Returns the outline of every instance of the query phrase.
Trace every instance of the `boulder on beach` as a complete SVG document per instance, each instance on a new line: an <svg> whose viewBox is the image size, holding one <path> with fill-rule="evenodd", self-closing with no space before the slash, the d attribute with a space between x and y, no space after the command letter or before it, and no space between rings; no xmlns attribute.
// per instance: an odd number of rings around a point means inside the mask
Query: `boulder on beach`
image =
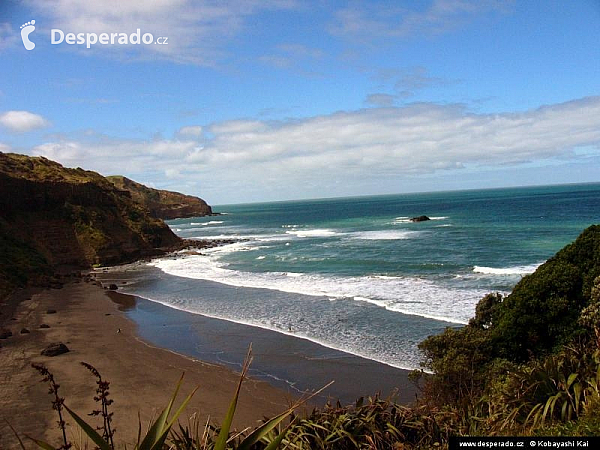
<svg viewBox="0 0 600 450"><path fill-rule="evenodd" d="M30 333L30 330L26 328L22 328L20 332L22 334L26 334Z"/></svg>
<svg viewBox="0 0 600 450"><path fill-rule="evenodd" d="M423 215L420 216L414 217L409 220L412 222L420 222L432 220L427 216Z"/></svg>
<svg viewBox="0 0 600 450"><path fill-rule="evenodd" d="M59 355L64 353L69 352L69 350L67 346L63 343L59 342L60 343L55 343L51 344L44 349L41 353L42 355L51 357Z"/></svg>
<svg viewBox="0 0 600 450"><path fill-rule="evenodd" d="M50 326L44 323L40 324L39 328L50 328Z"/></svg>

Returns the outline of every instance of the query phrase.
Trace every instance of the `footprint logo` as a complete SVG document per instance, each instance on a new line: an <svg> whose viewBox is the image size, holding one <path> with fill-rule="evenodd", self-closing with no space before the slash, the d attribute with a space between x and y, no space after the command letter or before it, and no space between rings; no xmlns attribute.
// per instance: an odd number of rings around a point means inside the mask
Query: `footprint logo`
<svg viewBox="0 0 600 450"><path fill-rule="evenodd" d="M35 48L35 43L29 40L29 36L35 29L35 20L31 20L31 21L26 23L21 26L21 35L24 47L28 50L31 50Z"/></svg>

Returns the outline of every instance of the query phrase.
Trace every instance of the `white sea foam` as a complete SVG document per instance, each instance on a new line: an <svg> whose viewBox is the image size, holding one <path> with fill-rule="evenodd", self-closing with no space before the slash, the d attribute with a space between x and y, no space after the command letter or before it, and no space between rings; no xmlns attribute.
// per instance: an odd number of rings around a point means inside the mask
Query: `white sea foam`
<svg viewBox="0 0 600 450"><path fill-rule="evenodd" d="M386 353L390 346L380 340L372 341L373 346L366 346L365 341L361 336L355 333L344 333L344 339L339 342L331 339L331 334L327 333L322 336L314 336L290 324L285 318L271 319L263 318L234 318L229 315L200 311L194 303L174 301L147 295L142 297L150 301L179 310L202 315L235 323L256 327L307 340L331 349L351 354L404 370L411 370L419 368L419 358L416 354L406 353L394 354L395 358ZM402 346L402 350L408 350L407 346ZM381 348L377 348L378 342Z"/></svg>
<svg viewBox="0 0 600 450"><path fill-rule="evenodd" d="M192 237L189 238L191 239L214 240L226 240L230 239L237 240L244 240L253 239L253 236L249 235L237 234L233 233L231 234L208 235L204 234ZM207 231L203 229L199 231Z"/></svg>
<svg viewBox="0 0 600 450"><path fill-rule="evenodd" d="M417 231L391 230L380 230L376 231L367 231L350 233L349 235L351 239L374 240L397 240L410 239L415 237L421 233Z"/></svg>
<svg viewBox="0 0 600 450"><path fill-rule="evenodd" d="M466 323L473 314L476 302L488 292L480 289L452 289L447 286L437 285L431 281L416 277L342 276L287 272L248 272L228 269L226 264L220 262L218 256L226 252L255 249L255 247L244 247L242 243L207 250L207 256L190 255L184 258L155 260L151 264L172 275L189 278L209 280L233 286L269 289L313 296L323 296L333 298L356 298L393 311L457 323Z"/></svg>
<svg viewBox="0 0 600 450"><path fill-rule="evenodd" d="M190 225L196 226L201 225L199 226L204 226L220 224L225 223L222 221L212 221L212 220L208 222L191 222Z"/></svg>
<svg viewBox="0 0 600 450"><path fill-rule="evenodd" d="M309 237L329 237L338 234L337 232L332 230L326 229L313 229L311 230L302 230L286 231L286 234L294 235L298 237L304 238Z"/></svg>
<svg viewBox="0 0 600 450"><path fill-rule="evenodd" d="M508 267L504 268L497 268L481 266L474 266L473 272L478 273L489 275L519 275L523 276L534 272L542 263L537 263L537 264L517 266Z"/></svg>

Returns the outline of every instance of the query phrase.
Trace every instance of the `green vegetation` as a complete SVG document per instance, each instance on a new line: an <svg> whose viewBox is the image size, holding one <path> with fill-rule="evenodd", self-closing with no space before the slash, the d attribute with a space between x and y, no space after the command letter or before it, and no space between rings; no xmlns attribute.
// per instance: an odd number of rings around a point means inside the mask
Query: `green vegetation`
<svg viewBox="0 0 600 450"><path fill-rule="evenodd" d="M62 433L62 446L54 447L48 443L35 438L28 437L41 448L48 450L66 450L72 447L66 436L66 424L63 418L63 411L65 410L95 445L99 450L114 450L115 446L113 438L114 432L111 427L112 413L108 413L108 407L114 402L109 398L109 382L105 381L94 367L89 364L82 362L81 364L96 376L98 387L94 399L101 404L101 409L93 411L89 416L101 416L104 424L96 429L67 406L65 404L65 399L60 397L58 393L60 386L56 382L53 375L44 365L36 364L31 365L44 377L42 381L49 383L49 393L54 396L53 407L57 412L59 419L58 423ZM148 430L147 434L142 438L139 432L135 450L156 450L163 449L165 441L171 429L195 393L195 390L189 394L171 417L171 412L182 382L183 375L177 385L175 391L168 404ZM97 432L102 430L102 435ZM19 437L23 449L24 447Z"/></svg>
<svg viewBox="0 0 600 450"><path fill-rule="evenodd" d="M48 159L0 152L0 299L13 289L28 284L47 284L45 280L56 271L86 268L96 264L117 264L163 253L180 245L181 241L162 220L152 217L146 207L132 199L129 193L117 188L104 177L97 173L80 169L70 169Z"/></svg>
<svg viewBox="0 0 600 450"><path fill-rule="evenodd" d="M80 168L72 169L66 169L58 163L47 159L43 157L32 157L24 155L9 153L8 154L0 153L0 173L13 174L19 177L30 181L45 182L87 183L92 182L104 183L104 177L95 172L84 170Z"/></svg>
<svg viewBox="0 0 600 450"><path fill-rule="evenodd" d="M531 355L538 356L555 350L559 347L570 342L574 336L584 331L578 321L581 310L589 304L593 282L600 274L600 226L592 226L583 232L576 241L563 249L538 269L535 273L524 278L502 304L496 320L490 328L491 336L496 352L495 356L501 356L521 362L529 359Z"/></svg>
<svg viewBox="0 0 600 450"><path fill-rule="evenodd" d="M39 282L44 278L49 278L53 272L48 262L44 256L32 246L25 242L19 240L7 233L2 232L3 224L0 218L0 298L14 287L22 287L32 280Z"/></svg>
<svg viewBox="0 0 600 450"><path fill-rule="evenodd" d="M170 219L186 217L194 217L212 215L212 208L203 200L196 197L170 191L153 189L122 176L108 176L107 179L111 182L119 189L129 193L132 199L146 208L153 217L163 219Z"/></svg>
<svg viewBox="0 0 600 450"><path fill-rule="evenodd" d="M174 421L161 416L152 428L159 427L161 439L157 447L144 447L140 444L134 448L211 449L367 449L417 449L446 448L451 435L475 435L587 436L600 434L600 226L592 226L583 232L575 242L562 250L531 275L523 278L510 295L488 294L478 303L475 316L466 327L446 329L442 334L429 337L420 346L425 356L425 366L434 373L414 372L413 377L422 389L422 396L414 405L398 405L390 399L372 398L359 400L353 405L328 404L303 415L293 414L299 403L253 430L237 433L230 430L241 384L249 364L247 360L236 392L221 426L193 421L187 426L173 427ZM97 413L104 417L104 434L92 438L99 448L114 449L108 410L104 408ZM88 435L92 435L93 429L76 418ZM108 386L98 389L99 398L106 398ZM66 411L75 418L74 413L65 407Z"/></svg>
<svg viewBox="0 0 600 450"><path fill-rule="evenodd" d="M420 400L411 406L397 405L390 399L371 398L351 406L327 405L304 416L295 415L292 408L269 420L255 430L236 435L230 428L239 389L221 426L196 424L175 429L173 420L167 421L172 401L154 427L153 447L142 447L142 438L137 448L215 449L314 449L390 448L421 449L446 446L450 435L600 435L600 226L594 225L585 230L578 238L531 274L520 281L509 296L490 293L478 302L475 315L465 327L447 329L439 335L430 337L420 344L424 357L424 367L433 373L416 372L412 375L421 388ZM150 216L148 207L137 202L131 192L118 188L99 174L78 169L67 169L47 159L0 153L0 295L17 286L48 277L61 265L79 267L102 263L118 263L154 254L162 247L174 246L180 242L163 222ZM107 387L99 375L98 398L102 399L103 434L92 438L99 448L117 448L112 441ZM65 410L89 435L94 430L65 406ZM169 208L181 209L177 199ZM148 191L148 198L155 198L159 193ZM63 413L60 401L54 408ZM61 399L55 391L55 403ZM131 182L121 177L118 182Z"/></svg>
<svg viewBox="0 0 600 450"><path fill-rule="evenodd" d="M454 408L464 417L470 417L474 432L481 434L553 434L567 432L585 434L600 434L599 387L600 383L600 226L592 226L583 232L576 241L563 249L531 275L524 277L506 299L494 293L484 297L477 306L476 315L467 326L459 329L448 329L440 335L429 338L419 345L426 357L426 366L435 373L425 381L425 402Z"/></svg>
<svg viewBox="0 0 600 450"><path fill-rule="evenodd" d="M481 300L469 325L459 329L449 328L442 334L428 338L421 346L433 375L419 373L423 389L421 401L408 407L376 397L358 401L353 406L327 405L305 416L293 415L293 407L253 431L240 434L230 433L230 426L239 393L239 385L226 418L220 428L210 424L201 427L197 424L171 431L168 449L270 449L274 448L307 449L401 448L408 449L445 448L451 435L596 435L600 433L600 280L599 272L600 227L593 226L531 275L523 279L507 298L491 293ZM287 426L282 423L287 417L292 417Z"/></svg>
<svg viewBox="0 0 600 450"><path fill-rule="evenodd" d="M287 432L277 432L275 428L311 397L300 400L282 413L266 421L251 432L246 434L235 433L232 437L230 430L235 413L242 384L252 361L251 347L242 368L240 379L226 415L220 428L216 428L207 423L201 435L197 426L192 434L188 428L180 427L180 432L172 432L170 445L165 444L173 427L198 388L188 395L175 412L171 415L172 409L183 380L182 375L168 404L159 416L148 428L146 435L142 437L140 424L135 450L157 450L170 448L185 449L203 448L217 450L225 450L230 448L233 441L237 450L249 450L267 441L268 443L259 447L268 450L279 448ZM96 377L98 386L94 400L100 403L101 409L93 411L88 416L102 416L102 426L95 428L83 419L65 404L65 399L59 396L60 385L56 383L53 374L42 364L31 364L43 377L42 381L49 383L49 393L54 396L52 404L59 418L58 423L62 433L62 443L60 447L55 447L39 439L27 436L40 447L46 450L68 450L74 446L68 441L63 411L67 412L99 450L115 450L114 430L111 426L113 413L109 413L109 407L114 402L109 397L110 382L103 380L99 372L90 363L80 363ZM25 448L17 433L17 438L22 448Z"/></svg>

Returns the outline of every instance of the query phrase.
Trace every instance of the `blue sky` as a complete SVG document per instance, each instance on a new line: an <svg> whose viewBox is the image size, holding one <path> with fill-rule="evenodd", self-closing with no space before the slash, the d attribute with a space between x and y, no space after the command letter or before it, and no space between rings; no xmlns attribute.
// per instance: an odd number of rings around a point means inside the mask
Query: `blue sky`
<svg viewBox="0 0 600 450"><path fill-rule="evenodd" d="M0 151L46 156L70 167L83 167L106 175L121 174L151 186L197 195L214 204L523 185L600 181L600 0L551 1L445 0L344 2L281 0L216 1L162 0L148 1L0 0ZM167 44L52 44L52 32L129 35L139 30L167 40ZM36 48L26 51L21 35L21 26L35 19L28 37Z"/></svg>

